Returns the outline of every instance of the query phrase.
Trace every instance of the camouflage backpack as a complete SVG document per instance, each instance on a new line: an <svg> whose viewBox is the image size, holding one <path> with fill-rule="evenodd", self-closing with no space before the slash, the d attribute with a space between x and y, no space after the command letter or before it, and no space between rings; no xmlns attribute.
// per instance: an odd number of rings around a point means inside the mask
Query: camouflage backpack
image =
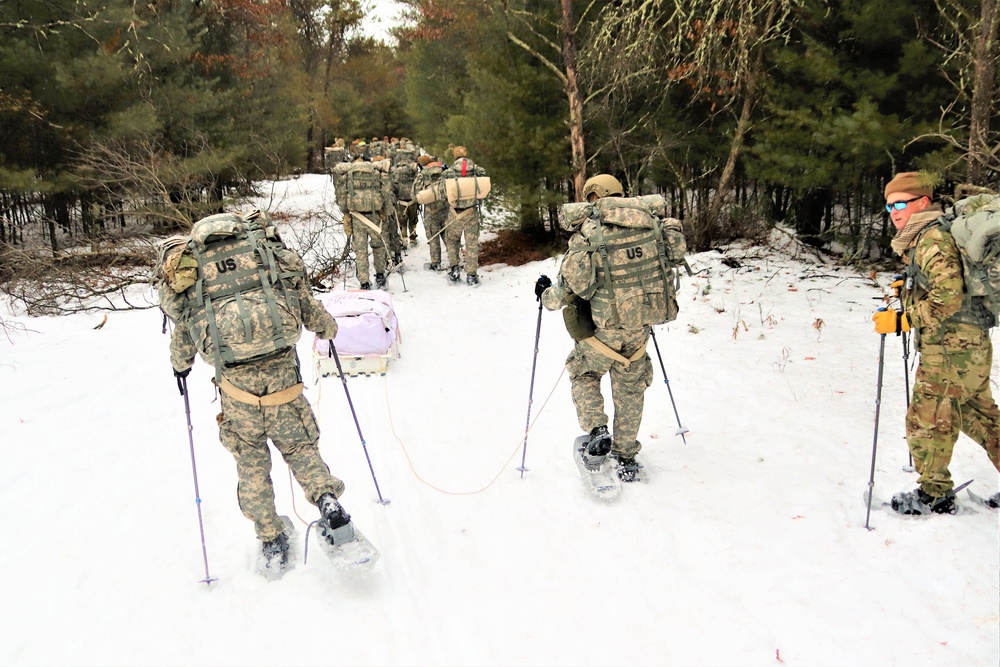
<svg viewBox="0 0 1000 667"><path fill-rule="evenodd" d="M419 156L415 147L411 144L408 144L404 147L397 148L392 155L392 165L395 166L402 164L411 163L416 164Z"/></svg>
<svg viewBox="0 0 1000 667"><path fill-rule="evenodd" d="M161 308L170 319L185 325L202 358L216 367L216 380L220 382L222 368L273 355L294 346L301 334L302 319L296 281L305 279L305 267L300 257L285 246L265 213L254 211L245 215L226 213L209 216L195 223L189 237L172 237L161 244L155 277Z"/></svg>
<svg viewBox="0 0 1000 667"><path fill-rule="evenodd" d="M921 231L920 237L929 229L936 227L952 235L961 257L964 288L964 296L961 309L948 320L969 323L985 329L995 327L1000 317L1000 195L983 194L959 200L939 219ZM930 283L912 260L907 264L906 275L914 281L917 287L927 290Z"/></svg>
<svg viewBox="0 0 1000 667"><path fill-rule="evenodd" d="M561 226L581 234L572 240L560 273L574 293L589 302L593 321L601 328L637 328L673 321L678 316L677 290L679 286L679 265L690 271L685 260L686 246L680 221L666 217L666 202L660 195L629 198L605 197L590 203L567 204L562 207Z"/></svg>
<svg viewBox="0 0 1000 667"><path fill-rule="evenodd" d="M369 212L382 210L386 202L383 187L383 179L388 170L389 162L385 160L377 162L354 162L335 165L333 169L334 186L338 205L345 211Z"/></svg>
<svg viewBox="0 0 1000 667"><path fill-rule="evenodd" d="M404 162L406 163L395 164L391 167L390 174L393 190L395 197L398 201L410 201L414 198L413 189L414 182L418 171L417 162Z"/></svg>

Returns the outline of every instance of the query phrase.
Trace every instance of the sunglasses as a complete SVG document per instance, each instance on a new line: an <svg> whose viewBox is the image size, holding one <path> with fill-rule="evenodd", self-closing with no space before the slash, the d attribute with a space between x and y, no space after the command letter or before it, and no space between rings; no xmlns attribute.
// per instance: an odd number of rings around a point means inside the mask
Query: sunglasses
<svg viewBox="0 0 1000 667"><path fill-rule="evenodd" d="M923 198L923 196L919 196L908 200L902 201L898 201L891 204L886 204L885 207L886 211L891 213L893 210L900 211L906 208L909 203L916 201Z"/></svg>

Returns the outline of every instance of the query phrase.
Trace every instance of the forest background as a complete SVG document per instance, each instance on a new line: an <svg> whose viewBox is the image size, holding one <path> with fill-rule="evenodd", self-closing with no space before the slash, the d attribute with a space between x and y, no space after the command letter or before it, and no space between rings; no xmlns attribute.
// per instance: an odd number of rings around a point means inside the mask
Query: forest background
<svg viewBox="0 0 1000 667"><path fill-rule="evenodd" d="M882 187L894 172L920 169L936 175L940 193L955 197L958 185L997 189L1000 178L997 0L405 0L389 41L365 35L375 3L358 0L0 0L0 288L36 312L80 309L136 280L149 279L153 237L189 227L198 217L246 202L261 181L322 169L323 148L336 138L410 137L427 151L450 160L448 145L464 145L495 181L494 217L540 247L559 248L558 206L577 199L585 177L605 171L618 176L630 194L662 193L684 225L691 249L700 250L738 238L763 239L776 225L849 262L868 262L885 256L894 230L883 210ZM312 254L313 277L331 275L346 255L328 247ZM300 251L323 245L316 239L300 239Z"/></svg>

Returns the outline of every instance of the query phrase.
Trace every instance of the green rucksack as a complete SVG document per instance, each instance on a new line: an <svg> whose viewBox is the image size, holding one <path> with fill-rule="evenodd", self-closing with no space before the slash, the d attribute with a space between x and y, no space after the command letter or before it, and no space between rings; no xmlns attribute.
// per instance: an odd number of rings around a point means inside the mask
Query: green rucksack
<svg viewBox="0 0 1000 667"><path fill-rule="evenodd" d="M418 170L417 162L405 162L399 164L393 165L390 170L390 176L395 198L399 201L410 201L414 198L413 187Z"/></svg>
<svg viewBox="0 0 1000 667"><path fill-rule="evenodd" d="M301 334L302 318L296 282L305 279L305 267L300 257L286 247L265 213L254 211L246 215L226 213L209 216L195 223L186 243L180 244L174 236L162 244L162 263L156 273L161 307L170 319L185 324L202 358L216 367L216 380L221 382L221 372L224 367L273 356L294 346Z"/></svg>
<svg viewBox="0 0 1000 667"><path fill-rule="evenodd" d="M964 288L964 297L962 307L950 320L971 323L985 329L995 327L1000 317L1000 195L983 194L959 200L939 219L921 231L921 236L929 229L936 227L952 235L961 257ZM913 278L917 286L928 290L929 283L914 262L910 261L907 266L906 275Z"/></svg>
<svg viewBox="0 0 1000 667"><path fill-rule="evenodd" d="M673 321L678 315L677 290L679 286L678 267L683 266L690 272L685 259L686 245L680 221L666 217L666 203L661 195L628 198L606 197L591 203L566 204L562 208L561 224L564 228L579 232L584 241L571 246L564 259L565 269L561 271L573 292L589 302L594 322L602 328L636 328Z"/></svg>
<svg viewBox="0 0 1000 667"><path fill-rule="evenodd" d="M388 159L376 162L355 162L338 164L334 166L332 174L337 202L341 209L345 211L374 212L382 210L386 202L384 175L388 173L389 165Z"/></svg>

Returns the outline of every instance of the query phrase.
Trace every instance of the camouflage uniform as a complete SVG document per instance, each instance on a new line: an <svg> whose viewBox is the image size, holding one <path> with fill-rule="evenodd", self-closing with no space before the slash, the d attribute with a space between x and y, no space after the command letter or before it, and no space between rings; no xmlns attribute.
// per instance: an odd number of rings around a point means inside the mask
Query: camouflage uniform
<svg viewBox="0 0 1000 667"><path fill-rule="evenodd" d="M386 247L386 227L392 227L394 221L383 216L381 212L368 212L360 213L354 212L352 216L352 232L351 237L356 259L356 274L360 283L370 283L369 247L371 248L376 274L385 274L388 264L388 255ZM382 230L377 231L361 220L359 215L363 215L374 225Z"/></svg>
<svg viewBox="0 0 1000 667"><path fill-rule="evenodd" d="M411 244L417 244L417 231L418 215L416 203L413 199L415 177L418 171L417 163L407 162L403 164L394 165L391 170L396 205L395 209L400 229L400 244L407 237Z"/></svg>
<svg viewBox="0 0 1000 667"><path fill-rule="evenodd" d="M449 266L458 266L460 262L460 251L463 235L465 240L465 267L467 276L476 276L479 264L479 249L480 217L478 203L469 207L458 209L449 207L444 234ZM443 177L486 176L486 171L466 157L462 157L455 160L450 167L443 172Z"/></svg>
<svg viewBox="0 0 1000 667"><path fill-rule="evenodd" d="M903 255L904 261L919 270L925 280L907 284L902 293L903 304L916 335L916 343L920 356L913 389L913 396L906 418L907 441L917 470L921 489L933 497L943 496L954 487L948 467L960 430L985 449L994 466L1000 471L1000 411L993 399L989 382L992 363L992 348L989 331L976 324L967 303L963 308L963 282L960 256L952 235L932 226L919 235ZM936 208L911 216L908 225L924 223L941 215L940 208Z"/></svg>
<svg viewBox="0 0 1000 667"><path fill-rule="evenodd" d="M666 305L662 299L639 296L616 305L615 316L608 316L599 311L594 312L595 339L625 360L615 359L585 340L578 341L565 363L570 375L572 395L580 426L586 432L608 423L601 387L601 378L610 371L614 414L612 454L620 458L633 459L641 448L637 438L643 412L645 390L652 384L653 374L651 359L645 351L651 329L644 321L666 321ZM588 262L574 261L590 243L582 233L577 231L569 241L569 251L560 268L557 286L549 287L542 295L542 303L549 311L565 307L576 298L576 292L593 278ZM590 299L614 300L612 291L603 286Z"/></svg>
<svg viewBox="0 0 1000 667"><path fill-rule="evenodd" d="M423 218L424 229L430 248L431 264L440 266L441 260L442 230L448 217L450 207L446 201L437 201L424 205ZM441 163L433 162L420 170L414 182L414 198L417 193L431 186L432 183L439 179L443 171Z"/></svg>
<svg viewBox="0 0 1000 667"><path fill-rule="evenodd" d="M294 399L279 405L259 406L237 400L224 391L221 397L222 411L217 418L220 428L220 440L236 461L238 476L237 494L240 507L246 517L254 522L257 536L264 542L275 540L285 529L276 512L272 482L270 477L271 459L267 444L268 438L281 454L309 501L314 505L325 492L340 497L345 490L345 483L330 473L318 450L319 430L309 402L300 392ZM238 389L262 398L293 387L301 382L295 349L291 348L271 357L222 368L223 385L230 383ZM304 279L296 278L294 286L298 294L302 321L305 327L326 339L333 339L337 330L336 321L312 295ZM210 364L214 361L196 346L188 329L183 322L176 322L170 344L171 364L176 371L183 372L192 366L195 356L200 353L205 361ZM232 308L233 317L239 313Z"/></svg>

